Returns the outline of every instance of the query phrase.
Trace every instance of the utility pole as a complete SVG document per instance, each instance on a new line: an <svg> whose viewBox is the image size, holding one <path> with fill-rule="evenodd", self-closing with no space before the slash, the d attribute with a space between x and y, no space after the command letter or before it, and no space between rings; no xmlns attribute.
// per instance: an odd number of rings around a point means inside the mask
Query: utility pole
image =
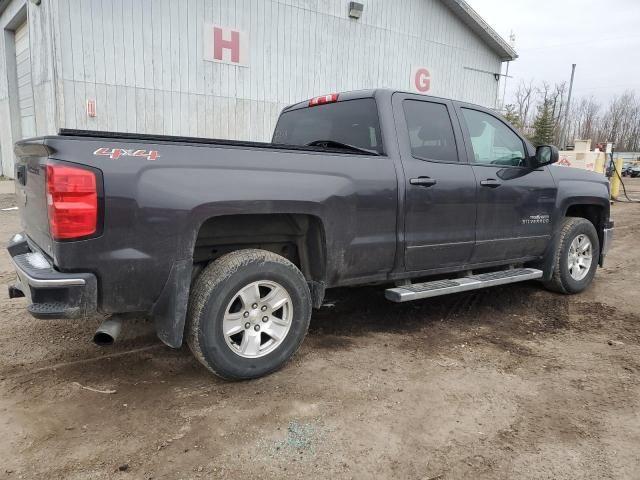
<svg viewBox="0 0 640 480"><path fill-rule="evenodd" d="M504 75L503 90L502 103L500 107L501 110L504 111L506 95L507 80L509 77L509 67L510 63L511 62L507 61L505 76ZM515 48L515 39L516 39L515 35L512 30L509 37L509 43L512 48Z"/></svg>
<svg viewBox="0 0 640 480"><path fill-rule="evenodd" d="M509 66L510 62L508 60L506 64L506 69L504 77L503 88L503 92L501 105L499 105L500 110L504 112L505 104L506 90L507 82L509 71Z"/></svg>
<svg viewBox="0 0 640 480"><path fill-rule="evenodd" d="M576 65L575 62L572 66L570 82L568 94L567 102L561 134L561 145L562 149L566 149L567 143L566 139L567 131L567 126L569 114L573 83L574 81L574 77Z"/></svg>

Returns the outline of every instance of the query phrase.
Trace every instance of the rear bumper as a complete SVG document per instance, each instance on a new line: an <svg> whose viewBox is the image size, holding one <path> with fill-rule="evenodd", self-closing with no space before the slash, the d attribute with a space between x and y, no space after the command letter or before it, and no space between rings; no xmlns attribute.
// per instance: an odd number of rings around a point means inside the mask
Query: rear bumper
<svg viewBox="0 0 640 480"><path fill-rule="evenodd" d="M56 270L48 259L41 252L31 250L25 234L17 234L11 239L8 248L17 276L16 284L9 286L9 298L26 297L30 303L28 310L34 317L46 319L65 318L87 318L95 315L97 308L97 281L95 275L88 273L63 273Z"/></svg>

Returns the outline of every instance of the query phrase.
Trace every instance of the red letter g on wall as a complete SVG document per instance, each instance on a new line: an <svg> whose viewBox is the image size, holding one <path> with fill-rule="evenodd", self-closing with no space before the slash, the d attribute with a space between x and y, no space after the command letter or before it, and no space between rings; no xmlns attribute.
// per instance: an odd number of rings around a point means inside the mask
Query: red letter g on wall
<svg viewBox="0 0 640 480"><path fill-rule="evenodd" d="M419 68L415 70L414 77L414 83L415 89L419 92L423 93L429 91L430 89L431 76L429 71L425 68Z"/></svg>

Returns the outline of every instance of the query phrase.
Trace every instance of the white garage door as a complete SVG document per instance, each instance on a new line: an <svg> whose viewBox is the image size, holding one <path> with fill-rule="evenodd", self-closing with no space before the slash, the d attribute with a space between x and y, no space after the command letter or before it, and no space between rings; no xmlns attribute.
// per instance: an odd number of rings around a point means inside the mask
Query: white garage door
<svg viewBox="0 0 640 480"><path fill-rule="evenodd" d="M21 125L21 138L32 137L36 135L34 106L32 81L28 23L25 22L15 30L15 44L18 92L19 110Z"/></svg>

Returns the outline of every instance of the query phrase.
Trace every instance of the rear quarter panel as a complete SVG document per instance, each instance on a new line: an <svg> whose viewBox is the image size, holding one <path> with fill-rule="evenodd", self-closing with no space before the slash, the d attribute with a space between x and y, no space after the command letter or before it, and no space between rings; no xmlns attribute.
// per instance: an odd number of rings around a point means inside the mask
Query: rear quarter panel
<svg viewBox="0 0 640 480"><path fill-rule="evenodd" d="M293 213L314 215L323 222L327 257L325 281L329 287L352 282L356 279L386 273L393 267L396 245L397 180L393 161L387 157L191 144L161 143L155 144L96 139L56 137L49 142L56 159L92 165L103 172L105 199L104 233L100 238L54 245L53 250L56 263L62 271L91 271L99 277L102 309L106 312L131 311L148 311L160 294L175 262L190 260L199 226L209 218L228 214ZM160 155L154 161L142 157L122 156L117 159L92 154L100 148L155 149Z"/></svg>

